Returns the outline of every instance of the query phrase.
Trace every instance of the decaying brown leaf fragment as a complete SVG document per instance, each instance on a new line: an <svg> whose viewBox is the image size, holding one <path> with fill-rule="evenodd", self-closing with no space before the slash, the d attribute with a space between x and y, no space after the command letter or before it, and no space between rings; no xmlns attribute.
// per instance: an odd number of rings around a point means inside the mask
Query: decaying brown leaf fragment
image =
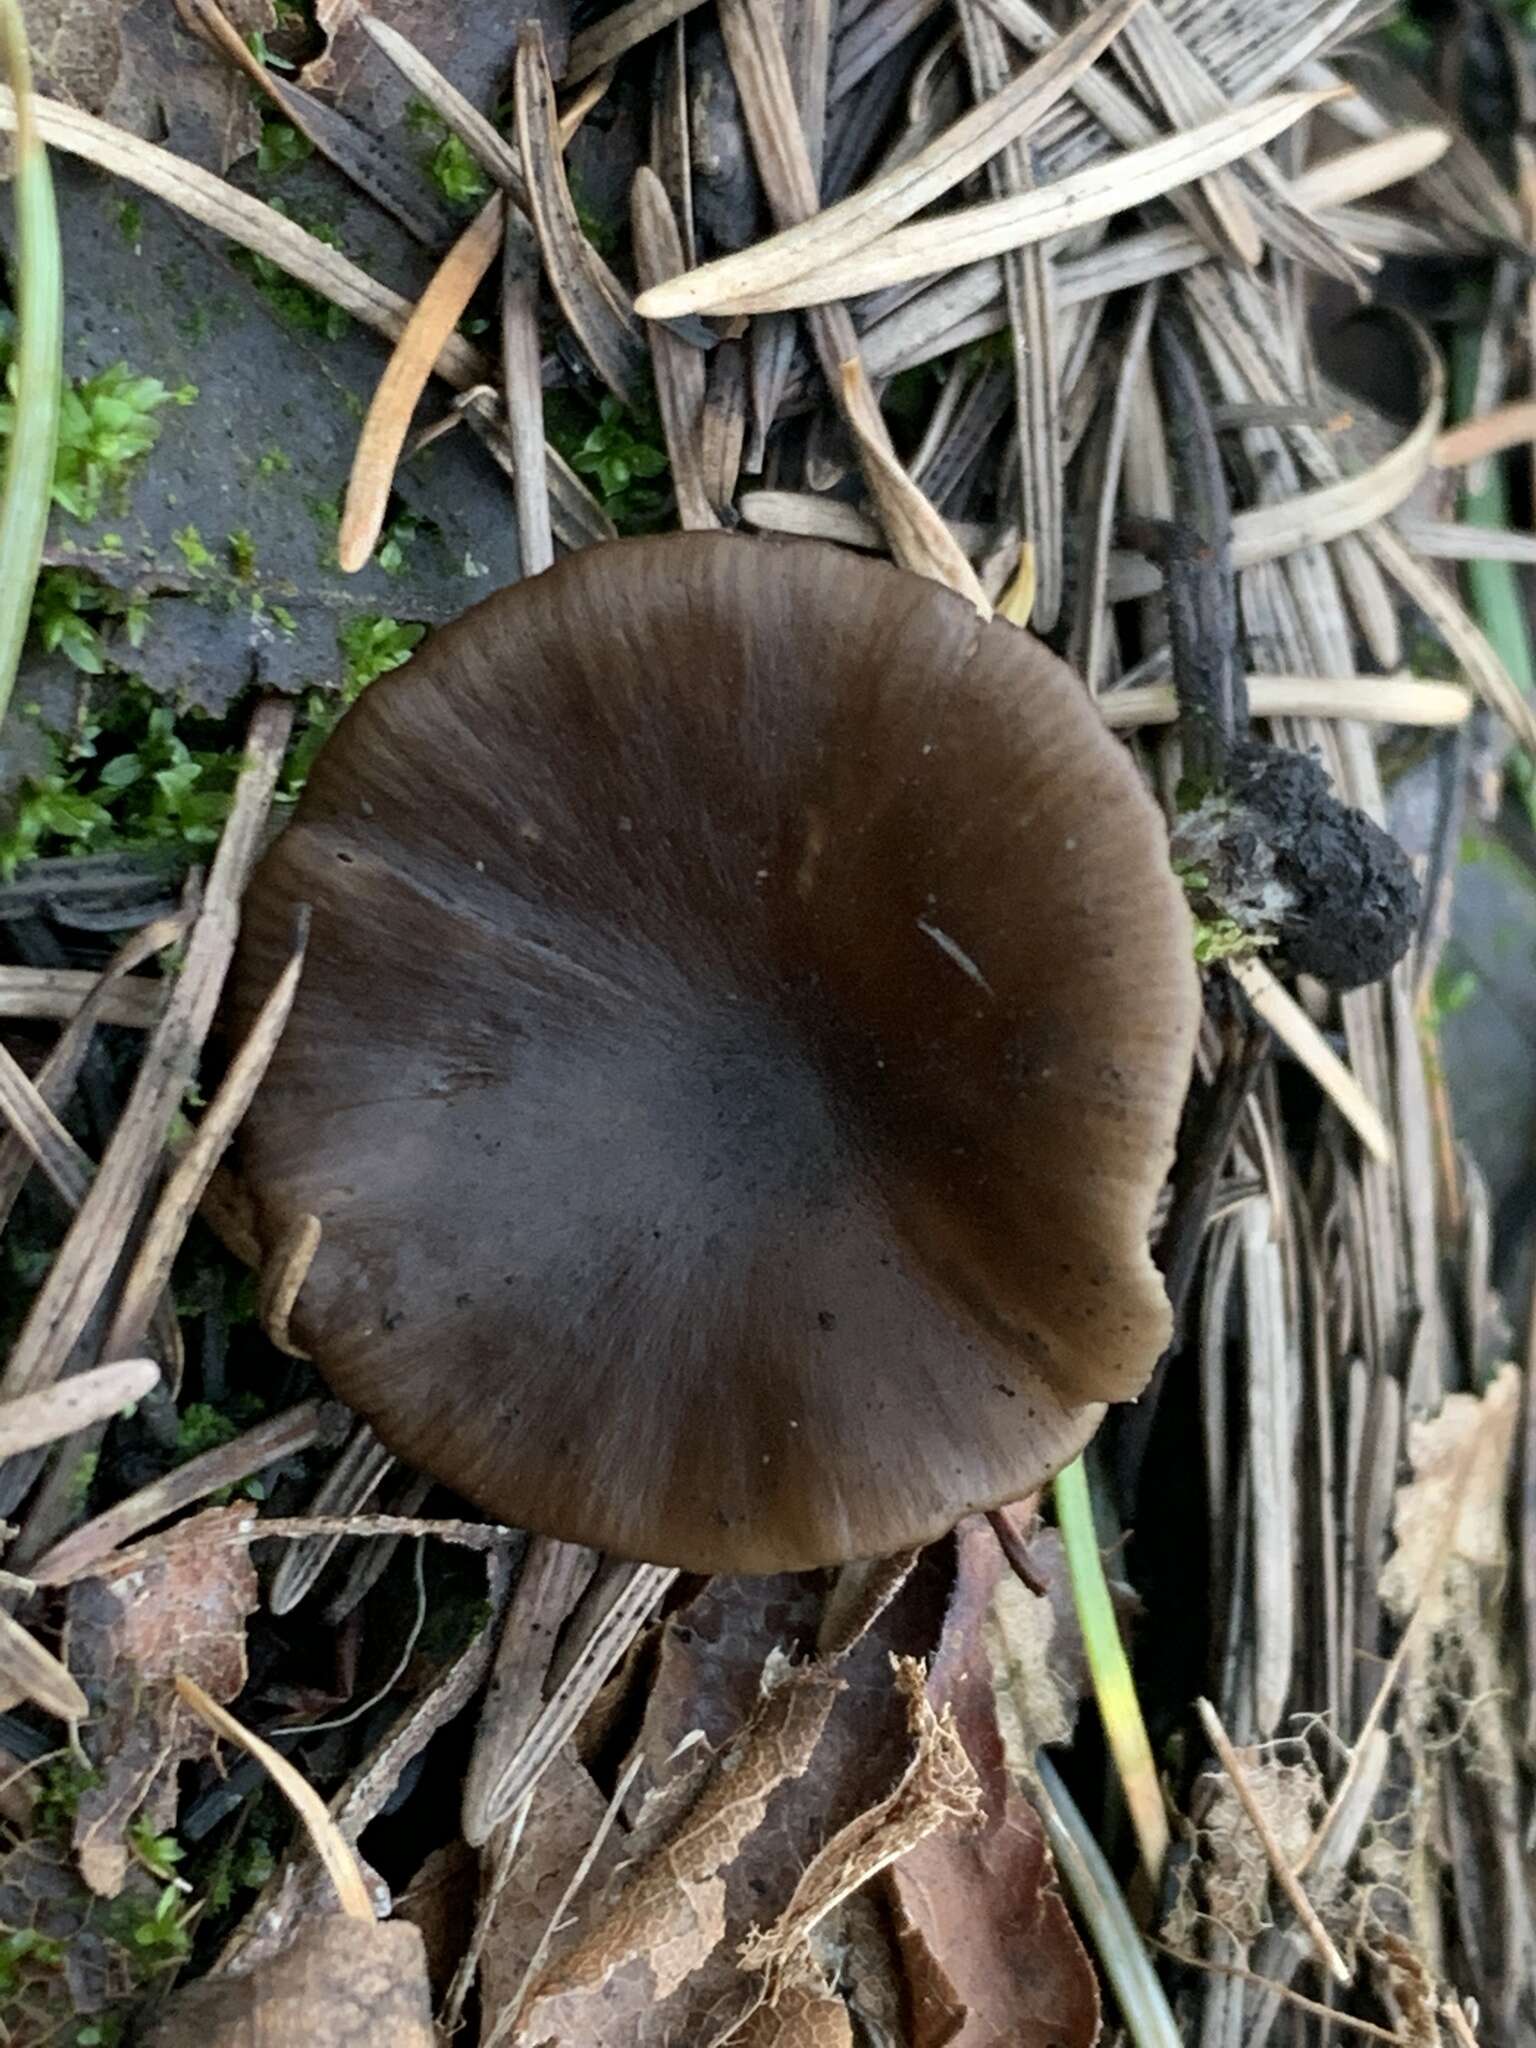
<svg viewBox="0 0 1536 2048"><path fill-rule="evenodd" d="M310 1920L286 1950L245 1975L205 1978L180 1992L148 2036L144 2048L300 2048L310 2043L347 2048L435 2048L423 1939L416 1927L404 1921L364 1922L340 1913Z"/></svg>
<svg viewBox="0 0 1536 2048"><path fill-rule="evenodd" d="M893 1659L896 1683L907 1704L915 1752L905 1773L891 1793L834 1834L805 1870L783 1915L769 1928L750 1937L741 1948L742 1967L765 1976L768 2003L776 2003L781 1986L795 1983L806 1965L805 1942L820 1922L844 1899L936 1831L978 1819L983 1789L957 1732L953 1710L947 1705L937 1712L926 1695L924 1669L915 1659Z"/></svg>
<svg viewBox="0 0 1536 2048"><path fill-rule="evenodd" d="M1511 1454L1520 1407L1521 1374L1508 1364L1482 1394L1450 1393L1436 1417L1410 1425L1409 1454L1414 1476L1397 1492L1393 1522L1396 1547L1383 1570L1380 1585L1384 1604L1402 1621L1418 1609L1418 1628L1430 1634L1476 1620L1476 1584L1498 1579L1507 1566L1508 1546L1505 1513Z"/></svg>
<svg viewBox="0 0 1536 2048"><path fill-rule="evenodd" d="M933 1834L908 1851L885 1877L907 1979L911 2048L1092 2048L1100 2030L1097 1980L1058 1891L1042 1825L1006 1764L983 1629L1005 1564L984 1518L974 1518L957 1532L958 1573L926 1694L935 1711L949 1710L982 1789L979 1826Z"/></svg>
<svg viewBox="0 0 1536 2048"><path fill-rule="evenodd" d="M853 2048L854 2036L848 2008L808 1969L804 1977L785 1985L772 2005L761 2005L732 2037L732 2048Z"/></svg>
<svg viewBox="0 0 1536 2048"><path fill-rule="evenodd" d="M205 1510L170 1529L150 1556L143 1551L71 1586L66 1610L70 1662L92 1708L83 1743L100 1776L79 1798L73 1844L85 1883L102 1896L116 1896L129 1869L129 1853L123 1834L129 1820L140 1813L158 1830L174 1821L176 1772L181 1761L209 1753L213 1738L177 1698L174 1679L188 1673L219 1702L235 1698L247 1679L245 1620L257 1604L257 1579L246 1544L227 1540L231 1526L248 1518L246 1505Z"/></svg>
<svg viewBox="0 0 1536 2048"><path fill-rule="evenodd" d="M769 1799L780 1785L805 1773L843 1681L817 1667L788 1668L778 1657L770 1659L759 1709L722 1760L678 1833L645 1864L609 1913L536 1982L514 2037L528 2042L583 2039L581 2006L613 1973L641 1957L647 1963L656 1999L665 1998L715 1950L725 1930L725 1873L743 1843L761 1822Z"/></svg>

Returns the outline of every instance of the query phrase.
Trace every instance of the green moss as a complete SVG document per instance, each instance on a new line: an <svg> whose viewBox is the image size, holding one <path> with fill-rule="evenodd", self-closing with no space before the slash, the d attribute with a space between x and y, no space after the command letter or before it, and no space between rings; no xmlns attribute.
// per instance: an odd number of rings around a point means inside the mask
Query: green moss
<svg viewBox="0 0 1536 2048"><path fill-rule="evenodd" d="M195 524L189 523L173 533L171 539L190 569L196 572L203 572L216 567L215 557L208 548Z"/></svg>
<svg viewBox="0 0 1536 2048"><path fill-rule="evenodd" d="M87 1505L95 1479L99 1462L99 1451L89 1449L79 1455L71 1472L69 1482L69 1494L72 1505L81 1510Z"/></svg>
<svg viewBox="0 0 1536 2048"><path fill-rule="evenodd" d="M240 1433L240 1424L231 1416L207 1402L192 1402L181 1411L178 1422L176 1453L178 1462L183 1462L229 1443Z"/></svg>
<svg viewBox="0 0 1536 2048"><path fill-rule="evenodd" d="M16 1929L0 1940L0 1999L14 1999L36 1973L55 1971L63 1965L68 1946L61 1940L44 1937L35 1927Z"/></svg>
<svg viewBox="0 0 1536 2048"><path fill-rule="evenodd" d="M234 575L242 582L250 581L254 573L255 561L255 546L253 537L248 528L241 527L234 530L227 536L227 546Z"/></svg>
<svg viewBox="0 0 1536 2048"><path fill-rule="evenodd" d="M236 250L231 257L234 266L248 276L281 319L295 329L331 340L339 339L350 327L349 315L325 297L293 279L271 259L253 250ZM327 223L310 217L299 222L315 237L332 247L340 247L340 235ZM297 219L278 197L269 202L274 211Z"/></svg>
<svg viewBox="0 0 1536 2048"><path fill-rule="evenodd" d="M1247 930L1233 919L1222 917L1213 919L1196 918L1194 922L1194 956L1200 965L1210 965L1224 960L1251 955L1273 945L1275 941L1272 937Z"/></svg>
<svg viewBox="0 0 1536 2048"><path fill-rule="evenodd" d="M257 471L260 476L267 478L291 472L292 466L291 458L279 447L274 446L263 453L257 462Z"/></svg>
<svg viewBox="0 0 1536 2048"><path fill-rule="evenodd" d="M31 859L163 846L173 858L202 858L223 830L243 761L243 720L224 721L165 704L120 665L125 652L141 644L148 608L101 585L83 571L59 569L40 578L32 628L40 646L63 653L83 674L103 678L99 695L86 699L73 732L41 734L45 759L12 793L0 832L0 879L9 879ZM313 688L305 694L280 783L280 795L289 801L298 794L320 747L347 705L378 676L404 663L427 629L418 623L367 613L346 621L338 631L338 689ZM404 513L392 523L380 553L385 566L399 566L422 523ZM263 612L279 632L292 635L299 625L290 609L230 583L230 596ZM174 538L189 566L202 570L219 566L196 527L188 524ZM243 528L228 535L229 556L237 577L254 574L254 542ZM14 1273L20 1291L27 1276ZM334 507L322 509L329 525Z"/></svg>
<svg viewBox="0 0 1536 2048"><path fill-rule="evenodd" d="M258 1890L267 1883L276 1867L278 1849L291 1833L291 1822L278 1794L266 1785L248 1799L223 1837L195 1860L194 1871L200 1893L210 1914L217 1915L225 1912L242 1892Z"/></svg>
<svg viewBox="0 0 1536 2048"><path fill-rule="evenodd" d="M135 200L125 200L116 208L116 222L119 233L130 248L137 250L141 239L143 215L141 206Z"/></svg>
<svg viewBox="0 0 1536 2048"><path fill-rule="evenodd" d="M34 1832L51 1839L67 1841L71 1833L81 1797L99 1783L99 1774L70 1754L62 1754L41 1765L32 1778L33 1805L31 1818Z"/></svg>
<svg viewBox="0 0 1536 2048"><path fill-rule="evenodd" d="M568 187L580 227L585 237L596 251L605 257L611 256L616 250L620 237L617 228L593 207L579 173L574 166L567 166Z"/></svg>

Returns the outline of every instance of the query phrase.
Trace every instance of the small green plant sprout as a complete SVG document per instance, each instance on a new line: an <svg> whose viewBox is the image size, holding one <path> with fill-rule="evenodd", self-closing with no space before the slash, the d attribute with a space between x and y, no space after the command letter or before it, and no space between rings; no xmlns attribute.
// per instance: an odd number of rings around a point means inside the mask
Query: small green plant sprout
<svg viewBox="0 0 1536 2048"><path fill-rule="evenodd" d="M413 98L407 109L407 126L432 145L424 163L427 175L444 198L455 207L467 208L485 198L491 189L489 180L474 156L431 105L419 98Z"/></svg>
<svg viewBox="0 0 1536 2048"><path fill-rule="evenodd" d="M150 614L145 602L122 596L79 570L59 568L44 571L38 580L32 611L32 627L39 643L47 652L61 651L74 667L87 674L100 675L110 667L109 654L101 634L101 622L113 619L122 620L129 645L136 650L142 643Z"/></svg>
<svg viewBox="0 0 1536 2048"><path fill-rule="evenodd" d="M309 691L304 699L301 727L291 745L279 785L279 798L292 801L301 792L317 754L345 710L379 676L404 664L425 634L425 625L364 613L342 625L338 637L344 667L340 692Z"/></svg>
<svg viewBox="0 0 1536 2048"><path fill-rule="evenodd" d="M425 625L386 616L363 614L345 623L339 631L339 644L344 660L343 701L350 704L365 687L379 676L403 665L425 634Z"/></svg>
<svg viewBox="0 0 1536 2048"><path fill-rule="evenodd" d="M28 1927L15 1930L0 1939L0 1997L13 1997L23 1989L24 1980L35 1972L56 1970L62 1963L65 1955L65 1942L45 1937L36 1928Z"/></svg>
<svg viewBox="0 0 1536 2048"><path fill-rule="evenodd" d="M287 121L279 117L270 117L263 120L257 156L257 169L264 175L276 175L307 159L313 152L313 146L309 139ZM275 62L268 53L262 60L270 66Z"/></svg>
<svg viewBox="0 0 1536 2048"><path fill-rule="evenodd" d="M374 554L374 561L388 574L397 575L403 572L409 547L428 523L416 514L403 510L396 514L386 525Z"/></svg>
<svg viewBox="0 0 1536 2048"><path fill-rule="evenodd" d="M255 562L255 542L248 528L234 529L227 537L228 552L233 573L239 581L249 582L254 574Z"/></svg>
<svg viewBox="0 0 1536 2048"><path fill-rule="evenodd" d="M577 473L594 481L605 510L622 533L647 531L659 521L668 503L666 492L648 488L649 482L668 473L668 462L658 423L639 416L611 395L603 397L594 411L590 402L571 392L556 392L546 400L546 432Z"/></svg>
<svg viewBox="0 0 1536 2048"><path fill-rule="evenodd" d="M176 713L132 679L120 681L99 725L87 726L71 747L51 740L52 766L25 781L9 827L0 836L0 876L12 875L25 860L44 854L96 852L115 846L179 845L193 851L214 843L229 812L240 764L239 750L226 747L193 748L179 729Z"/></svg>
<svg viewBox="0 0 1536 2048"><path fill-rule="evenodd" d="M181 1965L191 1950L191 1925L199 1907L184 1903L186 1894L179 1880L169 1880L152 1900L126 1891L116 1900L105 1922L108 1930L128 1953L132 1969L141 1980L149 1980Z"/></svg>
<svg viewBox="0 0 1536 2048"><path fill-rule="evenodd" d="M153 1877L183 1893L191 1892L191 1884L177 1874L176 1866L184 1860L185 1852L174 1835L159 1833L147 1816L140 1815L130 1824L127 1834L128 1844L133 1855Z"/></svg>
<svg viewBox="0 0 1536 2048"><path fill-rule="evenodd" d="M73 519L86 524L98 517L107 490L124 484L131 467L155 446L161 434L161 413L169 405L188 406L198 398L197 386L187 383L173 390L156 377L136 375L122 362L82 382L64 385L60 400L59 433L52 488L52 502ZM0 443L7 443L14 432L15 410L13 383L14 366L6 363L8 396L0 400ZM4 342L0 339L0 360L4 355Z"/></svg>
<svg viewBox="0 0 1536 2048"><path fill-rule="evenodd" d="M429 171L431 178L445 198L456 206L470 206L485 198L490 188L488 179L479 164L457 135L450 133L439 143L430 160Z"/></svg>

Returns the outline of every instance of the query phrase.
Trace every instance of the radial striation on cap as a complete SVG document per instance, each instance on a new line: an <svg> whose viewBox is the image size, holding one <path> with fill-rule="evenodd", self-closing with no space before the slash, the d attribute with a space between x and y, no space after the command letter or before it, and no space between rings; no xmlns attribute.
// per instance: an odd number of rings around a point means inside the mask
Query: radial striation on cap
<svg viewBox="0 0 1536 2048"><path fill-rule="evenodd" d="M441 631L346 715L247 896L234 1006L248 1017L286 957L294 903L313 908L307 964L289 1026L243 1130L242 1155L267 1243L309 1212L324 1228L292 1325L328 1381L399 1453L505 1521L621 1554L701 1570L784 1570L894 1552L1037 1486L1078 1451L1108 1402L1137 1394L1169 1334L1169 1309L1147 1246L1154 1201L1170 1162L1200 1007L1187 915L1156 808L1073 673L1028 636L916 577L828 546L698 534L606 544L497 594Z"/></svg>

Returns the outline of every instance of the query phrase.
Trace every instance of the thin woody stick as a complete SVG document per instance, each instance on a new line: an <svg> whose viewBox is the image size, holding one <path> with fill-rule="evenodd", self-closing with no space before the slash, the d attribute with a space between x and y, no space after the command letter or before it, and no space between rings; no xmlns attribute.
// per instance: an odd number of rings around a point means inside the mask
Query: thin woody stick
<svg viewBox="0 0 1536 2048"><path fill-rule="evenodd" d="M1260 1841L1276 1881L1333 1977L1341 1984L1350 1984L1353 1975L1327 1932L1285 1856L1248 1781L1241 1762L1212 1704L1202 1697L1195 1702L1198 1713L1213 1750L1225 1770Z"/></svg>

